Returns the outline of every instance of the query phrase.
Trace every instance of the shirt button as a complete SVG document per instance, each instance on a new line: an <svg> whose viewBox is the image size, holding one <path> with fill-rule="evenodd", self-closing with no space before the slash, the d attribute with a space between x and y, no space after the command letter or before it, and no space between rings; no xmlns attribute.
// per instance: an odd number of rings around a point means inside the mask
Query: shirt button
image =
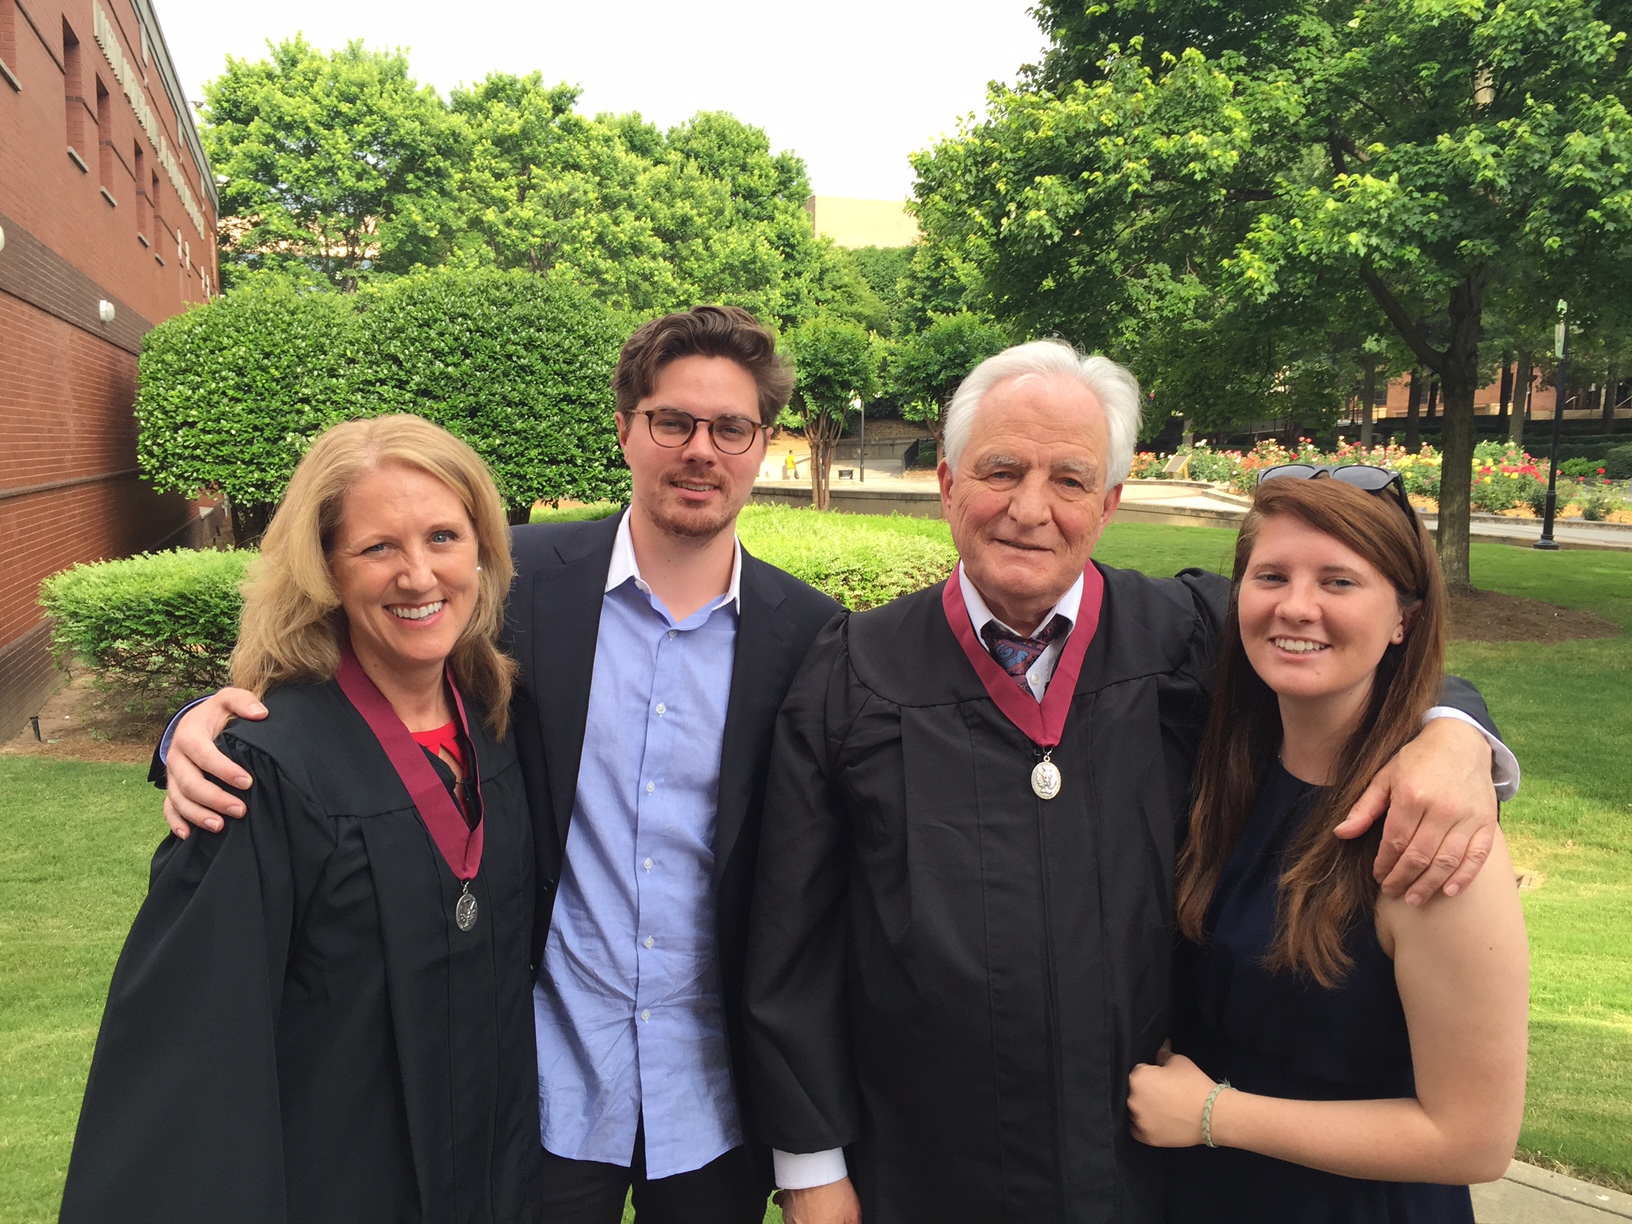
<svg viewBox="0 0 1632 1224"><path fill-rule="evenodd" d="M643 942L643 946L649 949L653 948L655 944L655 938L649 935Z"/></svg>
<svg viewBox="0 0 1632 1224"><path fill-rule="evenodd" d="M666 713L666 703L660 702L655 707L656 712L660 717Z"/></svg>
<svg viewBox="0 0 1632 1224"><path fill-rule="evenodd" d="M673 639L677 637L678 631L673 629L672 629L667 632L667 636L669 639Z"/></svg>
<svg viewBox="0 0 1632 1224"><path fill-rule="evenodd" d="M648 782L646 785L646 791L649 795L655 791L655 782Z"/></svg>
<svg viewBox="0 0 1632 1224"><path fill-rule="evenodd" d="M641 1011L641 1019L644 1021L649 1021L651 1017L651 1013L649 1009Z"/></svg>
<svg viewBox="0 0 1632 1224"><path fill-rule="evenodd" d="M654 863L652 859L649 857L643 860L643 868L647 871L652 870Z"/></svg>

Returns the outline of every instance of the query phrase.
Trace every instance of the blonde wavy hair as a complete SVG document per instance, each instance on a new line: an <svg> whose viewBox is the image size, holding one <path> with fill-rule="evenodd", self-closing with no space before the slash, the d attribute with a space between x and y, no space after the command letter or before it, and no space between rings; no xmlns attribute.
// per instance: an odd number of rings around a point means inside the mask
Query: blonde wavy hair
<svg viewBox="0 0 1632 1224"><path fill-rule="evenodd" d="M317 436L297 466L244 583L239 636L230 663L232 683L260 694L284 684L325 682L336 674L347 624L327 557L339 528L344 496L362 475L394 463L417 469L440 481L459 497L475 529L480 569L475 605L470 621L448 659L461 692L479 699L486 708L486 724L500 740L506 735L516 663L498 649L504 602L513 574L506 514L488 467L469 445L428 421L409 415L390 415L339 423Z"/></svg>

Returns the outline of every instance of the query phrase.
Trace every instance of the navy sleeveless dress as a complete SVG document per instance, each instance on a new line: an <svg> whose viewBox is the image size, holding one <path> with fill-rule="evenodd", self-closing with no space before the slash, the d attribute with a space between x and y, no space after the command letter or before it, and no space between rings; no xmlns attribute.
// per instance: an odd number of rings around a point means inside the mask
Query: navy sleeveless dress
<svg viewBox="0 0 1632 1224"><path fill-rule="evenodd" d="M1391 961L1381 950L1372 921L1357 922L1346 943L1355 965L1339 987L1329 990L1295 975L1269 972L1261 962L1271 942L1281 856L1317 788L1292 777L1277 762L1219 884L1208 918L1209 939L1201 946L1181 939L1176 957L1174 1049L1192 1058L1205 1072L1247 1092L1298 1099L1372 1099L1415 1095L1408 1035ZM1474 1224L1467 1187L1395 1183L1346 1178L1240 1150L1199 1146L1170 1152L1166 1218L1176 1224L1234 1221L1279 1224Z"/></svg>

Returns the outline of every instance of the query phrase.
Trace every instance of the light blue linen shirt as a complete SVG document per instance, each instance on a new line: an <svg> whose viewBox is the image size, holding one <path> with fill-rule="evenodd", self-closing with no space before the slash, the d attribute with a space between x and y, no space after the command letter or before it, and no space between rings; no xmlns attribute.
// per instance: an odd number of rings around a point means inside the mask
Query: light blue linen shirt
<svg viewBox="0 0 1632 1224"><path fill-rule="evenodd" d="M731 1076L716 950L713 874L719 768L739 618L740 544L727 593L678 623L638 575L626 513L616 539L601 613L583 750L563 867L535 999L542 1146L560 1157L630 1166L638 1123L644 1121L646 1176L656 1179L698 1169L744 1141Z"/></svg>

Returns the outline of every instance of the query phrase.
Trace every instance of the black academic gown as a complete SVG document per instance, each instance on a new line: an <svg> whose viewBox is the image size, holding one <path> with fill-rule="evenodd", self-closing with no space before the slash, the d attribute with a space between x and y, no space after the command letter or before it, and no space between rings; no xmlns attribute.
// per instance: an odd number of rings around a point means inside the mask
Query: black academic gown
<svg viewBox="0 0 1632 1224"><path fill-rule="evenodd" d="M762 1139L778 1149L805 1153L843 1146L867 1224L1158 1222L1162 1164L1128 1133L1125 1086L1133 1064L1151 1059L1168 1033L1173 874L1195 752L1205 720L1228 583L1195 571L1167 581L1103 567L1103 606L1054 758L1064 777L1060 794L1048 802L1033 795L1028 778L1039 753L993 704L946 622L940 585L829 626L818 638L779 716L760 849L747 974L749 1060Z"/></svg>
<svg viewBox="0 0 1632 1224"><path fill-rule="evenodd" d="M497 745L470 709L485 825L482 865L471 886L480 910L473 930L459 931L452 916L460 889L369 727L332 683L268 693L269 720L232 726L219 743L256 778L245 798L249 818L163 844L154 858L150 889L116 968L89 1078L62 1206L63 1224L121 1222L295 1224L417 1221L478 1224L532 1220L538 1137L529 963L534 890L530 822L513 740Z"/></svg>

